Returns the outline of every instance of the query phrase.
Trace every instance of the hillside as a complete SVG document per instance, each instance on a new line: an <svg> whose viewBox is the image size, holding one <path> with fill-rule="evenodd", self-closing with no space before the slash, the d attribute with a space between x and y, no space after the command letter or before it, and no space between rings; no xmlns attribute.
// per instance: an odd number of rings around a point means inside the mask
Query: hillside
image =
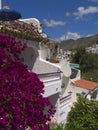
<svg viewBox="0 0 98 130"><path fill-rule="evenodd" d="M88 37L81 38L76 40L72 40L64 41L60 42L59 46L60 44L60 48L63 48L63 50L70 50L76 48L80 46L85 46L86 47L91 46L97 43L98 43L98 34Z"/></svg>

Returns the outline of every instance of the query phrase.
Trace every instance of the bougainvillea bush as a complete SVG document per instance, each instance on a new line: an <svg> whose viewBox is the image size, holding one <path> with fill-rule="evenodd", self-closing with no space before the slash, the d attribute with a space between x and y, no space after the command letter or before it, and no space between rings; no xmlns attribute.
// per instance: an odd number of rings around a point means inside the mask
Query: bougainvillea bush
<svg viewBox="0 0 98 130"><path fill-rule="evenodd" d="M51 104L48 99L43 97L42 94L44 93L43 88L44 87L42 82L39 79L35 73L29 72L25 65L19 60L19 56L22 50L27 47L26 44L22 44L22 43L8 36L4 36L3 34L0 34L0 130L26 130L27 127L31 128L31 130L49 130L48 123L46 123L50 120L50 116L52 116L53 115L55 111L53 106Z"/></svg>

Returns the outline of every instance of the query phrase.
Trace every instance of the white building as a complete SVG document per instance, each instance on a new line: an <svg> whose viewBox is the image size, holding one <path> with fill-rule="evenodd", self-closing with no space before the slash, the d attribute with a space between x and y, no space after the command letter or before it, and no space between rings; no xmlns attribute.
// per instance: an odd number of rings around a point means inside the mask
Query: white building
<svg viewBox="0 0 98 130"><path fill-rule="evenodd" d="M71 70L69 62L68 63L66 59L64 60L60 60L62 61L58 64L54 64L47 61L46 60L48 54L49 56L49 48L48 48L40 43L37 43L33 41L28 41L29 48L25 49L21 56L21 59L24 59L24 63L27 64L29 70L33 72L37 73L41 81L43 81L43 82L45 86L44 88L45 92L43 95L44 97L48 97L50 100L52 104L56 106L56 112L54 116L57 120L58 123L63 122L65 122L66 118L67 115L70 110L71 104L71 93L67 92L66 93L66 89L70 84L70 80ZM30 20L30 25L31 23L31 18ZM28 22L29 24L29 20L28 18ZM24 21L25 23L25 20L21 20ZM40 25L39 23L38 25ZM33 20L32 21L33 23Z"/></svg>
<svg viewBox="0 0 98 130"><path fill-rule="evenodd" d="M55 115L54 115L57 120L57 122L65 122L66 117L69 110L70 110L69 106L66 106L72 104L71 103L71 97L70 93L65 93L66 89L68 86L70 81L69 79L71 74L71 70L69 65L70 64L66 62L68 61L63 61L59 64L54 64L49 62L44 59L46 59L45 54L47 54L45 48L44 49L40 49L40 47L37 48L36 44L38 45L39 44L31 41L28 41L29 47L26 49L24 51L21 55L20 58L24 63L25 64L27 65L29 70L33 72L37 73L41 81L43 81L43 82L45 86L44 88L45 92L43 95L44 97L48 97L50 100L52 104L56 106L56 111ZM69 101L67 105L66 104L66 99L67 101L70 97L70 104ZM30 43L34 44L32 45L32 47Z"/></svg>
<svg viewBox="0 0 98 130"><path fill-rule="evenodd" d="M90 91L98 86L98 83L93 82L81 79L81 75L80 70L75 68L71 68L69 63L66 59L59 61L61 62L57 64L51 63L48 61L46 61L47 55L49 55L49 49L47 46L37 42L32 41L28 41L28 43L29 47L22 53L21 58L22 59L24 59L24 63L28 65L28 69L33 72L37 73L41 81L43 81L44 85L44 89L45 91L43 95L44 97L48 97L52 104L56 106L56 112L54 116L56 119L58 123L66 123L66 121L68 113L71 109L71 107L76 100L77 100L77 96L75 96L79 93L85 92L87 94L86 98L91 98L89 94ZM96 91L98 92L96 88Z"/></svg>
<svg viewBox="0 0 98 130"><path fill-rule="evenodd" d="M13 21L12 21L0 23L1 25L1 30L3 26L6 29L4 30L8 29L9 33L14 29L10 27L16 26L14 27L18 27L15 29L15 35L16 33L20 34L17 36L22 36L21 33L21 31L20 29L24 29L22 27L25 27L26 32L27 31L27 35L29 38L29 35L32 36L34 34L33 38L30 37L31 39L27 40L26 41L25 36L23 40L22 38L24 37L19 37L19 38L28 44L28 48L25 49L20 56L20 60L27 66L29 71L35 72L39 77L42 82L43 80L44 86L44 91L45 91L43 95L44 97L48 97L53 105L55 105L56 109L56 112L54 116L55 117L57 122L59 123L64 122L65 124L67 115L71 108L73 100L72 98L74 93L72 90L70 83L73 81L79 80L80 78L80 71L77 69L71 69L69 62L65 59L60 61L60 63L54 64L56 63L51 63L48 61L46 61L47 57L48 56L50 55L51 57L51 52L49 46L48 46L51 41L50 42L48 38L48 45L47 42L47 38L41 35L42 29L39 21L34 18L34 20L30 18L30 24L29 21L29 19L27 20L14 21L16 22L14 24ZM28 28L29 24L31 25L29 28L33 26L35 27L33 27L30 32L28 32ZM44 45L43 41L45 38L46 40L45 44ZM38 37L43 40L39 42ZM9 34L14 36L14 31L13 33ZM17 28L21 26L21 28L19 28L20 31L17 30L19 29ZM39 27L36 27L33 25L37 25ZM33 24L33 21L35 21L35 24ZM13 24L13 26L9 26L11 25L9 24ZM33 34L32 32L35 30L36 30ZM25 23L27 24L25 26L24 23ZM38 28L39 30L38 32L37 30ZM1 31L3 31L2 29ZM5 25L7 26L4 26Z"/></svg>
<svg viewBox="0 0 98 130"><path fill-rule="evenodd" d="M66 59L62 60L61 61L60 63L56 64L51 63L48 61L46 61L47 53L49 48L46 47L37 42L33 41L28 41L28 48L24 50L20 57L23 62L27 65L29 70L38 74L38 76L40 79L44 84L44 91L45 91L43 95L44 97L48 97L52 104L55 105L56 109L56 112L54 116L57 123L66 123L67 119L68 112L70 111L73 104L77 99L77 96L75 96L79 93L85 92L87 94L86 97L90 99L91 98L89 94L90 91L98 86L98 83L94 83L86 80L81 80L80 71L79 69L71 68L69 63ZM98 95L98 89L96 89L97 92ZM78 84L79 83L81 84ZM92 86L89 86L90 85Z"/></svg>
<svg viewBox="0 0 98 130"><path fill-rule="evenodd" d="M95 47L87 47L86 50L88 52L95 53L93 54L98 54L98 45L96 43Z"/></svg>
<svg viewBox="0 0 98 130"><path fill-rule="evenodd" d="M76 97L77 93L81 93L84 92L85 93L85 97L89 99L91 99L91 94L93 93L97 94L95 95L97 100L98 100L98 83L86 80L82 79L78 80L71 82L70 88L72 93L72 102L75 102L77 99L77 95Z"/></svg>

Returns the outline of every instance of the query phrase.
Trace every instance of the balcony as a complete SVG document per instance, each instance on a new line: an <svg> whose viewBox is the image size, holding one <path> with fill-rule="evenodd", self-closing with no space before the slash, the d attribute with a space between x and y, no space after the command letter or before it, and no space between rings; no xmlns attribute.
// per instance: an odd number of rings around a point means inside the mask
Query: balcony
<svg viewBox="0 0 98 130"><path fill-rule="evenodd" d="M61 72L55 72L51 73L48 73L38 74L38 78L39 77L41 81L43 81L45 87L44 88L45 93L43 95L44 97L48 97L57 93L61 92Z"/></svg>
<svg viewBox="0 0 98 130"><path fill-rule="evenodd" d="M60 108L61 108L66 105L70 103L71 101L71 94L68 95L60 99Z"/></svg>
<svg viewBox="0 0 98 130"><path fill-rule="evenodd" d="M72 100L72 95L70 94L60 99L59 102L58 116L58 123L62 123L60 122L65 123L66 123L67 116L69 111L71 110Z"/></svg>

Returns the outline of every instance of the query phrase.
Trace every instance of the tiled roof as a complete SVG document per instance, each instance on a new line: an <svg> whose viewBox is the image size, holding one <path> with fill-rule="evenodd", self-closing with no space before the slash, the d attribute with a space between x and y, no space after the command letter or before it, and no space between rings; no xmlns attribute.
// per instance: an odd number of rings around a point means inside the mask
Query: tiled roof
<svg viewBox="0 0 98 130"><path fill-rule="evenodd" d="M80 79L82 80L78 80L72 83L74 86L82 88L89 90L91 90L97 87L98 85L98 83L97 82L87 81L89 80Z"/></svg>

